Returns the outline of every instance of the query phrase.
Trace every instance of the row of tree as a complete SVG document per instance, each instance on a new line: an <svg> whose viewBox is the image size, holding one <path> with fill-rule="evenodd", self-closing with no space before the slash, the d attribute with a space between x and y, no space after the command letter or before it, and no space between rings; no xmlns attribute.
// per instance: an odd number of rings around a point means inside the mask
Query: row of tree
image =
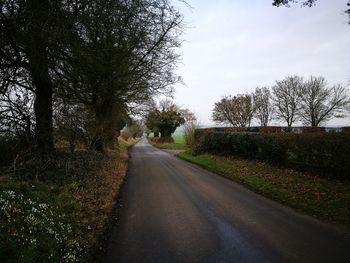
<svg viewBox="0 0 350 263"><path fill-rule="evenodd" d="M81 134L95 149L103 151L104 147L112 144L117 133L126 123L128 114L137 112L143 104L157 94L171 93L173 84L181 80L174 72L179 56L176 50L180 45L180 39L183 17L171 4L168 0L141 0L135 1L107 0L4 0L0 2L0 135L15 136L34 141L37 150L43 153L51 152L54 148L54 135L56 130L63 131L62 135L67 135L73 143Z"/></svg>
<svg viewBox="0 0 350 263"><path fill-rule="evenodd" d="M346 86L340 85L329 86L324 77L317 77L311 76L307 81L299 76L290 76L280 81L276 81L276 84L270 89L266 87L258 88L251 94L246 94L234 96L225 96L219 102L215 103L211 118L218 123L226 123L236 127L249 127L254 117L259 121L261 126L267 126L269 122L273 119L284 121L290 128L295 122L300 121L305 125L315 127L320 125L328 121L333 118L343 118L350 112L350 98L349 91Z"/></svg>

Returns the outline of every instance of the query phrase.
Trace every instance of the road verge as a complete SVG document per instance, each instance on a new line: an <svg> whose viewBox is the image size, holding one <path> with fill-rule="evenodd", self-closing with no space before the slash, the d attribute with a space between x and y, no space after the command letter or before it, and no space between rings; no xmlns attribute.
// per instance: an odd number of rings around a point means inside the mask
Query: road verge
<svg viewBox="0 0 350 263"><path fill-rule="evenodd" d="M335 223L346 227L350 227L350 182L326 179L317 177L312 175L274 166L261 162L248 160L244 160L232 157L223 157L206 154L195 156L191 155L189 151L177 153L178 158L188 161L243 185L254 191L319 219Z"/></svg>

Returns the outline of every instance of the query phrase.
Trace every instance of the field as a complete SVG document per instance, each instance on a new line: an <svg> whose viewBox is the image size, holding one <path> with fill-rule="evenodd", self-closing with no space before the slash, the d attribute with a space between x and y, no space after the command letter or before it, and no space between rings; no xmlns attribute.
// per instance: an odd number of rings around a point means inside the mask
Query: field
<svg viewBox="0 0 350 263"><path fill-rule="evenodd" d="M183 133L174 133L172 136L172 137L174 140L174 142L172 143L166 143L162 144L158 143L153 143L151 144L160 149L169 149L176 150L174 149L184 150L188 149L185 144Z"/></svg>

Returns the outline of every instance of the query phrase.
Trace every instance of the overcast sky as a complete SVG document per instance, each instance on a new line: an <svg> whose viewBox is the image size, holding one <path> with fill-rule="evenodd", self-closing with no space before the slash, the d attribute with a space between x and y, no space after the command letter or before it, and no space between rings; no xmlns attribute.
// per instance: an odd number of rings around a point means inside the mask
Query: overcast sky
<svg viewBox="0 0 350 263"><path fill-rule="evenodd" d="M184 78L186 86L178 85L176 89L175 98L176 103L195 112L202 124L212 126L211 113L214 103L220 100L223 95L244 93L253 91L256 87L267 86L272 86L276 80L280 80L287 76L296 74L307 77L311 75L324 76L330 84L342 83L347 84L350 78L350 25L348 25L348 18L344 12L348 0L319 0L314 8L301 8L297 3L290 8L283 7L277 8L272 6L272 0L187 0L193 9L182 8L188 28L183 37L185 41L181 49L183 57L183 64L179 65L178 73ZM330 121L330 125L350 125L350 117L345 120Z"/></svg>

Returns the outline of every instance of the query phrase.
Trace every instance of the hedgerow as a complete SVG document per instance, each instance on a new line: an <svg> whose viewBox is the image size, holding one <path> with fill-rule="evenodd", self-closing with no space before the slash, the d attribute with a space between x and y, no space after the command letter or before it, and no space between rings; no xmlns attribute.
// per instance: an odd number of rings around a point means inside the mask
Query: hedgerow
<svg viewBox="0 0 350 263"><path fill-rule="evenodd" d="M269 133L243 132L207 131L196 130L196 145L193 149L193 154L208 153L227 156L231 155L249 159L256 159L286 166L303 171L308 171L321 176L343 178L349 178L350 174L350 134L346 133L303 133L299 134L287 133Z"/></svg>

